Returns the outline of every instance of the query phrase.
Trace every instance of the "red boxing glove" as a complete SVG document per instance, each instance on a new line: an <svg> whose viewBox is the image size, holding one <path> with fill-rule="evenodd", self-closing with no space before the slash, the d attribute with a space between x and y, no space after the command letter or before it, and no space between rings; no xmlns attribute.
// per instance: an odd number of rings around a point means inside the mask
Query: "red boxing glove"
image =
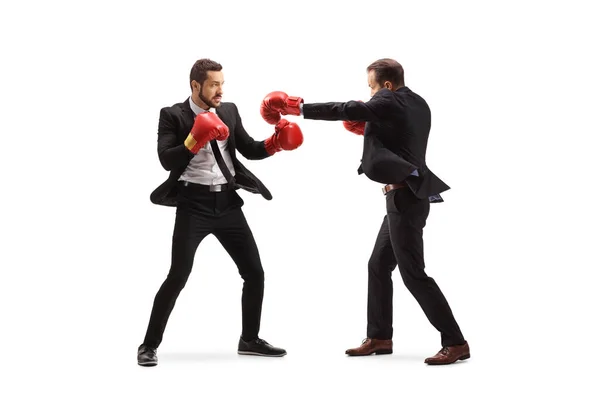
<svg viewBox="0 0 600 400"><path fill-rule="evenodd" d="M279 91L275 91L270 93L264 98L260 108L260 114L266 122L273 125L280 121L282 115L293 115L300 116L300 104L303 103L303 99L299 97L289 97L286 93Z"/></svg>
<svg viewBox="0 0 600 400"><path fill-rule="evenodd" d="M366 127L366 122L364 121L343 121L343 126L349 131L354 133L358 135L364 135L365 125Z"/></svg>
<svg viewBox="0 0 600 400"><path fill-rule="evenodd" d="M195 154L210 141L214 139L221 140L226 140L229 135L229 130L226 124L222 122L220 118L215 113L209 112L204 112L197 115L195 119L194 124L184 143L184 144L188 150Z"/></svg>
<svg viewBox="0 0 600 400"><path fill-rule="evenodd" d="M303 135L301 129L296 123L290 122L285 119L281 119L275 127L275 133L270 137L265 140L265 150L271 155L282 150L286 150L287 151L297 149L303 142Z"/></svg>

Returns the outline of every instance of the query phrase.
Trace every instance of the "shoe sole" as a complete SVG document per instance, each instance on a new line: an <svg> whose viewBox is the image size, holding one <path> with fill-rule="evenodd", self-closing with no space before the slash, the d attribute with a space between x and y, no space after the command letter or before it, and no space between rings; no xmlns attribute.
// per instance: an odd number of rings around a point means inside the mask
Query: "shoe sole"
<svg viewBox="0 0 600 400"><path fill-rule="evenodd" d="M428 365L449 365L454 363L458 361L461 361L466 360L470 358L470 354L467 354L460 357L456 360L452 362L436 362L438 361L427 362Z"/></svg>
<svg viewBox="0 0 600 400"><path fill-rule="evenodd" d="M138 365L141 366L147 367L156 366L157 364L157 362L150 361L148 362L138 362Z"/></svg>
<svg viewBox="0 0 600 400"><path fill-rule="evenodd" d="M393 354L393 350L391 349L387 350L380 350L368 353L362 354L351 354L345 353L349 356L355 357L357 356L361 356L380 355L388 355Z"/></svg>
<svg viewBox="0 0 600 400"><path fill-rule="evenodd" d="M240 355L252 355L256 356L273 357L281 357L287 355L287 352L286 352L282 354L265 354L256 352L246 351L239 351L239 349L237 353Z"/></svg>

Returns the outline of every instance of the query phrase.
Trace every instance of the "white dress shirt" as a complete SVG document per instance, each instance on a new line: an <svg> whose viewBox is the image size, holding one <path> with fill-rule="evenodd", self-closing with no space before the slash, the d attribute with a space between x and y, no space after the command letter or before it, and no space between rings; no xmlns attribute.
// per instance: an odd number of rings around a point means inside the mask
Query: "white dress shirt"
<svg viewBox="0 0 600 400"><path fill-rule="evenodd" d="M180 181L186 181L199 184L208 185L215 185L228 183L226 179L222 173L217 163L209 141L204 147L202 147L199 151L190 161L186 169L179 178ZM227 150L228 146L227 140L216 140L224 160L232 175L235 176L235 171L229 151ZM191 108L195 115L206 111L195 104L190 97L189 102ZM213 113L217 111L212 108L208 110Z"/></svg>

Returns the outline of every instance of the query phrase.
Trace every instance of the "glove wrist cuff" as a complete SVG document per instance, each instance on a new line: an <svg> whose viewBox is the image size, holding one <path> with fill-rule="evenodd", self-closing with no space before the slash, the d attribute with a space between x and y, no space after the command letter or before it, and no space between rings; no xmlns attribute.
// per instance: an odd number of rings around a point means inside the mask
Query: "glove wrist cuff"
<svg viewBox="0 0 600 400"><path fill-rule="evenodd" d="M268 138L264 141L265 149L269 155L273 155L277 152L281 151L282 149L277 140L276 134L275 134Z"/></svg>
<svg viewBox="0 0 600 400"><path fill-rule="evenodd" d="M289 96L286 100L286 107L285 112L291 115L294 115L299 116L300 114L300 104L304 102L303 98L295 96Z"/></svg>
<svg viewBox="0 0 600 400"><path fill-rule="evenodd" d="M200 148L203 147L203 144L199 143L198 142L193 136L190 132L186 138L184 142L184 146L191 152L194 154L197 154Z"/></svg>

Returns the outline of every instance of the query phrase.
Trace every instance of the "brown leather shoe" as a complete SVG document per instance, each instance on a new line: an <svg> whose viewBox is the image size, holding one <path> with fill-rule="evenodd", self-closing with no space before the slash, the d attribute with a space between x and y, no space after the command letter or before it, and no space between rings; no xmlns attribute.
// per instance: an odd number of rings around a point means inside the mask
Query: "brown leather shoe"
<svg viewBox="0 0 600 400"><path fill-rule="evenodd" d="M465 360L470 358L470 351L468 343L466 342L462 345L450 346L446 346L441 349L435 356L425 359L425 363L432 365L444 365L451 364L459 360Z"/></svg>
<svg viewBox="0 0 600 400"><path fill-rule="evenodd" d="M364 356L374 354L378 355L387 354L392 354L393 351L392 348L393 343L391 339L389 340L385 340L366 338L359 347L351 349L346 350L346 354L350 356Z"/></svg>

